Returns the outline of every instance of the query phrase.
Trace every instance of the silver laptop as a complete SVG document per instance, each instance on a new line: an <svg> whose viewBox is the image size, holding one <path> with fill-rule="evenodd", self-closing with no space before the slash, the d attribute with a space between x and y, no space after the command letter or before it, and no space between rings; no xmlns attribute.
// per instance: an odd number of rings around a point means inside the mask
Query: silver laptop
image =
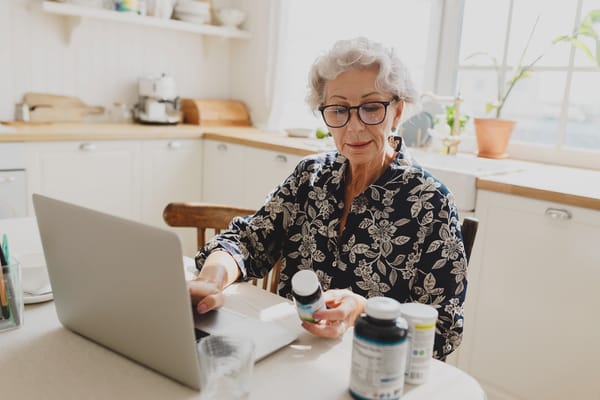
<svg viewBox="0 0 600 400"><path fill-rule="evenodd" d="M256 360L260 359L291 342L297 337L297 332L293 332L274 322L265 322L223 309L202 316L194 315L185 280L181 244L178 236L173 232L135 222L43 196L34 193L33 201L59 320L66 328L194 389L200 389L197 344L199 337L208 334L234 334L252 337L256 346Z"/></svg>

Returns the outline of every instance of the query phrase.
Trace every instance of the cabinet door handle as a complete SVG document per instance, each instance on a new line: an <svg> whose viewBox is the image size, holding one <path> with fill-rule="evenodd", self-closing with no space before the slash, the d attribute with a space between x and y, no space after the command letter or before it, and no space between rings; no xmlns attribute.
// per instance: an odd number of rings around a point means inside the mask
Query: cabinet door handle
<svg viewBox="0 0 600 400"><path fill-rule="evenodd" d="M545 210L545 214L553 219L558 220L569 220L573 217L572 216L571 212L565 209L562 209L549 207Z"/></svg>
<svg viewBox="0 0 600 400"><path fill-rule="evenodd" d="M277 154L279 155L276 155L275 160L278 162L287 163L288 160L286 156L281 154Z"/></svg>
<svg viewBox="0 0 600 400"><path fill-rule="evenodd" d="M227 151L228 148L226 144L221 144L223 143L219 144L218 143L217 150L220 151Z"/></svg>
<svg viewBox="0 0 600 400"><path fill-rule="evenodd" d="M93 143L88 142L80 144L79 149L82 151L95 151L96 149L96 145Z"/></svg>
<svg viewBox="0 0 600 400"><path fill-rule="evenodd" d="M168 146L169 149L173 149L174 150L178 149L182 147L182 143L179 141L169 141L167 146Z"/></svg>
<svg viewBox="0 0 600 400"><path fill-rule="evenodd" d="M0 183L8 183L15 182L16 178L12 176L7 176L5 177L0 177Z"/></svg>

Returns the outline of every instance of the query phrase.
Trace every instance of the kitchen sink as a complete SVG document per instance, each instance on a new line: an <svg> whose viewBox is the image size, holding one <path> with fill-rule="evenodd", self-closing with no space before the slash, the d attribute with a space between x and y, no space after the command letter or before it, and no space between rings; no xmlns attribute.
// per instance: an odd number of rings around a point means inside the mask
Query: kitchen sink
<svg viewBox="0 0 600 400"><path fill-rule="evenodd" d="M501 174L518 171L524 169L524 164L513 160L499 160L480 158L470 154L447 155L411 148L409 151L415 159L426 169L446 185L451 190L455 197L458 209L462 211L474 211L476 199L476 182L477 178L490 175Z"/></svg>

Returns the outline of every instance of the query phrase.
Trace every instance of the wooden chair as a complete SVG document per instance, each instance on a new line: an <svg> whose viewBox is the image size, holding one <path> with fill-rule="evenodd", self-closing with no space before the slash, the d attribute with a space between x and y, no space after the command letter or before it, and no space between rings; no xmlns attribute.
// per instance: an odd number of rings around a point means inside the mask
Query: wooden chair
<svg viewBox="0 0 600 400"><path fill-rule="evenodd" d="M464 217L462 222L461 229L463 240L467 260L467 264L469 262L476 235L478 229L479 219L472 217Z"/></svg>
<svg viewBox="0 0 600 400"><path fill-rule="evenodd" d="M196 228L197 232L197 249L201 248L212 235L209 236L210 233L219 234L222 230L226 229L233 218L237 216L253 215L256 210L244 208L221 205L202 203L169 203L165 208L163 212L163 219L169 226L176 227L183 227ZM263 289L268 290L273 293L277 293L277 287L279 279L280 269L280 262L278 261L267 276L260 279L254 279L250 282L256 286L260 285Z"/></svg>
<svg viewBox="0 0 600 400"><path fill-rule="evenodd" d="M206 243L207 237L207 233L212 230L214 234L219 234L222 230L227 228L231 220L236 216L252 215L256 211L251 209L221 205L202 203L169 203L165 208L163 212L163 217L165 221L169 226L178 227L185 227L196 228L197 232L197 247L198 249ZM471 217L464 217L461 228L467 261L469 261L479 223L478 219ZM273 293L277 293L277 288L280 272L280 261L278 261L267 276L259 280L255 279L251 281L251 283Z"/></svg>

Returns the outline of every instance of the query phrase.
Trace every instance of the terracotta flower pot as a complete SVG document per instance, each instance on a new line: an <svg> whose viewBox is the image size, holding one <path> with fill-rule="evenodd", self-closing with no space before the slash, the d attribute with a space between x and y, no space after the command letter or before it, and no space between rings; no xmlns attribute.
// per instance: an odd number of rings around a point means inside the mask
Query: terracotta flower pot
<svg viewBox="0 0 600 400"><path fill-rule="evenodd" d="M492 118L474 118L474 122L478 149L478 157L493 158L498 159L507 157L506 150L515 125L515 121Z"/></svg>

